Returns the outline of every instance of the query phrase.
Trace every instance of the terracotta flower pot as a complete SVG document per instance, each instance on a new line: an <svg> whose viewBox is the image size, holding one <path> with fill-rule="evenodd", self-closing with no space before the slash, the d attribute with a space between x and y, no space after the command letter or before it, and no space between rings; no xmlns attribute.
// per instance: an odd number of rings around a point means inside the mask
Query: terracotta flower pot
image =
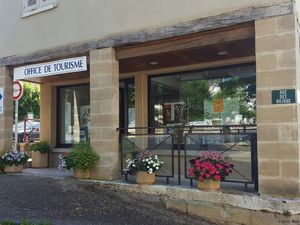
<svg viewBox="0 0 300 225"><path fill-rule="evenodd" d="M15 166L17 165L13 165L11 166L5 166L4 171L6 173L18 173L22 172L23 169L23 165L19 165Z"/></svg>
<svg viewBox="0 0 300 225"><path fill-rule="evenodd" d="M202 181L198 181L197 184L198 189L206 191L218 191L220 188L220 181L216 181L211 179L205 179Z"/></svg>
<svg viewBox="0 0 300 225"><path fill-rule="evenodd" d="M155 183L155 173L150 174L147 172L143 171L139 171L138 173L137 171L136 179L136 183L140 185L150 185Z"/></svg>
<svg viewBox="0 0 300 225"><path fill-rule="evenodd" d="M31 167L34 168L44 168L48 167L48 153L41 153L38 151L32 151L32 162Z"/></svg>
<svg viewBox="0 0 300 225"><path fill-rule="evenodd" d="M73 177L74 177L78 179L89 179L90 177L90 171L88 170L77 169L73 169Z"/></svg>

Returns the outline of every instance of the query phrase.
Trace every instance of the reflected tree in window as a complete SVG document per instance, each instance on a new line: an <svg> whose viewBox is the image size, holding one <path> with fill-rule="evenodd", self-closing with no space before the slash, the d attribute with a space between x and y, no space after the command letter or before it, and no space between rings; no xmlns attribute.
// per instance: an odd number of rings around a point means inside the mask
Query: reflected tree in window
<svg viewBox="0 0 300 225"><path fill-rule="evenodd" d="M195 81L190 81L183 83L183 96L185 104L185 108L187 116L187 121L192 121L203 120L204 116L204 100L210 98L211 94L209 90L210 86L208 80L193 80Z"/></svg>

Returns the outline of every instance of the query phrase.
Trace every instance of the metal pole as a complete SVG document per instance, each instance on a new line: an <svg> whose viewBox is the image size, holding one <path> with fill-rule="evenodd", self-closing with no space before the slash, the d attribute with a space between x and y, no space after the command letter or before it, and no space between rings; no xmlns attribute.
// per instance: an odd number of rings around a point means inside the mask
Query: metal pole
<svg viewBox="0 0 300 225"><path fill-rule="evenodd" d="M16 100L15 103L15 142L14 149L17 150L18 138L18 100Z"/></svg>
<svg viewBox="0 0 300 225"><path fill-rule="evenodd" d="M24 119L24 132L23 137L24 137L23 141L25 144L27 139L26 130L26 126L28 118L26 116Z"/></svg>

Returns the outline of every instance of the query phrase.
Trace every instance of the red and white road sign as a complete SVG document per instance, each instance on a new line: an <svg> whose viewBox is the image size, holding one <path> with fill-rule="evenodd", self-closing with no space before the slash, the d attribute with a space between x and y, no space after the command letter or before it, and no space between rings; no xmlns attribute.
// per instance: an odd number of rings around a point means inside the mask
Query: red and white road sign
<svg viewBox="0 0 300 225"><path fill-rule="evenodd" d="M15 100L15 101L20 99L22 97L23 91L23 86L21 82L17 80L13 82L13 100Z"/></svg>

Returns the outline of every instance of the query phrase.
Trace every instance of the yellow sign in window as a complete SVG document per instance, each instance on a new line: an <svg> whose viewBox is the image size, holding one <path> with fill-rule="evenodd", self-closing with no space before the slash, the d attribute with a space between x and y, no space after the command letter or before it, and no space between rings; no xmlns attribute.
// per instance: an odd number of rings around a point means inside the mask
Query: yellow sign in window
<svg viewBox="0 0 300 225"><path fill-rule="evenodd" d="M214 112L223 112L223 99L214 99Z"/></svg>

